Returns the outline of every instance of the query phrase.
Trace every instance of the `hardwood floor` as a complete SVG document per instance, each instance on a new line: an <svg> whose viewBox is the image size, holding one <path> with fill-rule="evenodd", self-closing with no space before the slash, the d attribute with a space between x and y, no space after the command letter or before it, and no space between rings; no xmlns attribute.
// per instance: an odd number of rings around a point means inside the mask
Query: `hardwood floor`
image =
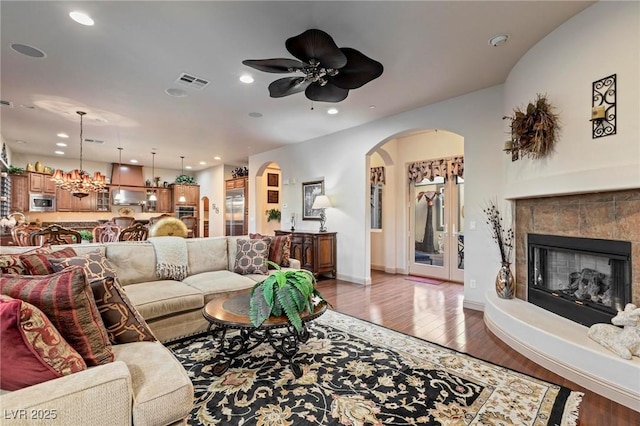
<svg viewBox="0 0 640 426"><path fill-rule="evenodd" d="M580 407L579 426L623 426L640 425L640 413L607 399L547 370L516 352L491 333L484 325L482 312L463 309L463 285L448 282L438 285L409 281L406 276L387 274L372 270L372 286L364 286L338 280L321 278L316 287L337 311L366 320L455 349L514 370L585 393Z"/></svg>

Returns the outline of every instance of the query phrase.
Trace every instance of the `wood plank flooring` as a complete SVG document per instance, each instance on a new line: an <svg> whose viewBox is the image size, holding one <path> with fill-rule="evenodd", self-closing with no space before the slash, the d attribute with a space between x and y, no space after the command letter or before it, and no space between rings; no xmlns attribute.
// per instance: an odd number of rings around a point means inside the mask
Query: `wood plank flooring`
<svg viewBox="0 0 640 426"><path fill-rule="evenodd" d="M585 394L580 407L579 426L623 426L640 425L640 413L611 401L543 368L512 349L491 333L484 325L482 312L463 309L463 286L456 283L445 283L438 285L410 281L404 276L372 271L372 286L364 286L338 280L321 278L316 287L337 311L376 323L401 332L422 338L535 377L567 387Z"/></svg>

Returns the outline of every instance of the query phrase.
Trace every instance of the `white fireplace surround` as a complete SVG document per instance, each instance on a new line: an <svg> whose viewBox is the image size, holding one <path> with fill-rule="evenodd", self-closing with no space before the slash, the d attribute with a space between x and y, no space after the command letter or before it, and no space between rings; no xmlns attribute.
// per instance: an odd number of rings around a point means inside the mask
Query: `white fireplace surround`
<svg viewBox="0 0 640 426"><path fill-rule="evenodd" d="M497 336L515 350L547 369L607 398L640 412L640 358L634 356L631 361L623 359L587 337L588 328L522 300L518 299L505 300L498 298L494 291L487 291L484 312L484 321L488 328Z"/></svg>

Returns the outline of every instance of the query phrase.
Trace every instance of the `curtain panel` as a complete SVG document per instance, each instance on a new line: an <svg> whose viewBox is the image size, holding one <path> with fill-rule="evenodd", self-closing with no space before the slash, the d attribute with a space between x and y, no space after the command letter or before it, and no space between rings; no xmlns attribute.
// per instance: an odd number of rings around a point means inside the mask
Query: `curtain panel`
<svg viewBox="0 0 640 426"><path fill-rule="evenodd" d="M458 176L464 179L464 157L452 157L448 158L439 159L410 163L408 166L408 176L409 182L419 182L425 179L432 180L438 176L442 177L446 180Z"/></svg>

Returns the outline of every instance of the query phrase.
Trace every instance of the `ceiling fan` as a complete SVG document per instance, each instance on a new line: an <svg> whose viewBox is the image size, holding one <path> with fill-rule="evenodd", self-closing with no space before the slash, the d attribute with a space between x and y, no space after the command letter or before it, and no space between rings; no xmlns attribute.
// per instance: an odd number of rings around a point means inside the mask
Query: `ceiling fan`
<svg viewBox="0 0 640 426"><path fill-rule="evenodd" d="M243 64L264 72L277 73L286 73L301 72L304 76L286 77L273 81L268 88L271 97L277 98L290 95L304 91L307 98L313 101L340 102L348 96L349 90L358 88L378 77L383 73L383 65L352 48L339 48L329 34L317 29L309 29L301 34L287 39L285 45L288 51L299 60L280 58L257 60L243 60Z"/></svg>

